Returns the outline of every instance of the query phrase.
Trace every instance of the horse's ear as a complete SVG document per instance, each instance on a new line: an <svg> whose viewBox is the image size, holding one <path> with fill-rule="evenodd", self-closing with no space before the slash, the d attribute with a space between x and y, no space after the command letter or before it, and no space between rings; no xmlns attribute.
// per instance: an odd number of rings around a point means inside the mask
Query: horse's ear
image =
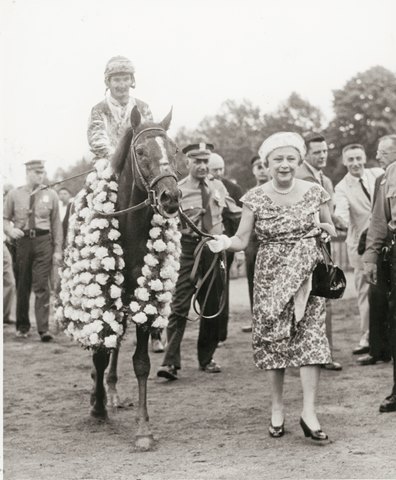
<svg viewBox="0 0 396 480"><path fill-rule="evenodd" d="M166 131L168 130L172 119L172 116L173 106L170 111L167 115L160 123L160 124Z"/></svg>
<svg viewBox="0 0 396 480"><path fill-rule="evenodd" d="M141 121L141 115L136 105L132 109L130 118L132 129L135 131L138 126L140 125Z"/></svg>

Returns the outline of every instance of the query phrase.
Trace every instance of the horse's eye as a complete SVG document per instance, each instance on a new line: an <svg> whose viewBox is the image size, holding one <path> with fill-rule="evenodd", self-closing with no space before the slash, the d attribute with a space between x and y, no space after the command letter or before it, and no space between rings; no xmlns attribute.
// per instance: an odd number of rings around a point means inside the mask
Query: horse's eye
<svg viewBox="0 0 396 480"><path fill-rule="evenodd" d="M143 147L137 147L136 150L137 155L141 156L142 154L143 156L144 151Z"/></svg>

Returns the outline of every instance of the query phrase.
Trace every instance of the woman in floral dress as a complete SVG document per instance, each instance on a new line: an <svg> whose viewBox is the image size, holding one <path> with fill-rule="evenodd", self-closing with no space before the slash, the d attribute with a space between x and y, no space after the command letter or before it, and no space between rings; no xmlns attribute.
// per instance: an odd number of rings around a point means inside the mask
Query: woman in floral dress
<svg viewBox="0 0 396 480"><path fill-rule="evenodd" d="M316 413L315 405L321 365L331 362L330 350L325 331L325 298L310 296L312 273L315 267L323 258L319 247L318 236L335 235L327 203L330 197L321 186L295 178L296 169L305 156L304 141L299 135L291 132L279 132L265 140L259 150L260 156L268 167L272 178L270 182L251 190L241 199L244 205L239 229L234 237L218 236L207 244L214 251L228 250L237 251L245 249L253 227L260 243L255 269L253 307L253 340L254 360L258 367L269 371L272 388L272 412L269 434L275 438L284 435L283 387L285 367L299 367L303 391L303 406L300 423L306 437L321 443L328 441L328 437L321 429Z"/></svg>

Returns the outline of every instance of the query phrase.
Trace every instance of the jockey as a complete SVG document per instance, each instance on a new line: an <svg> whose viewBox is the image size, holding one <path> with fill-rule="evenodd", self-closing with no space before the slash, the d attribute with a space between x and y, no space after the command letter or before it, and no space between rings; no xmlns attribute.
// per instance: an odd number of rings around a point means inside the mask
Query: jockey
<svg viewBox="0 0 396 480"><path fill-rule="evenodd" d="M133 65L130 60L122 56L115 56L110 59L107 64L104 72L105 78L106 90L105 99L92 108L88 124L87 136L91 150L95 155L94 161L100 158L110 158L122 136L130 125L130 116L132 108L136 105L141 113L144 122L152 120L152 115L148 105L144 102L130 95L130 89L135 87L135 70Z"/></svg>

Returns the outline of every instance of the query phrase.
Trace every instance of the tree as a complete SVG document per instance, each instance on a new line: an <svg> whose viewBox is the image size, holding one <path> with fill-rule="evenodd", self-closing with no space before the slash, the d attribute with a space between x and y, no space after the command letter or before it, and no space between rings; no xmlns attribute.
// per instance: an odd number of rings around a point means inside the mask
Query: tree
<svg viewBox="0 0 396 480"><path fill-rule="evenodd" d="M263 115L260 108L254 105L248 100L243 100L240 104L232 100L225 101L216 115L205 117L200 123L195 131L180 130L176 138L180 146L199 141L206 141L214 144L216 152L223 156L226 164L226 176L235 179L244 189L254 186L254 180L251 174L250 160L257 152L264 139L274 132L289 130L303 133L313 130L319 130L322 125L322 112L294 92L280 106L274 113Z"/></svg>
<svg viewBox="0 0 396 480"><path fill-rule="evenodd" d="M320 132L323 127L323 115L320 109L314 106L302 98L296 92L292 92L286 101L281 104L275 112L264 115L264 120L268 133L270 134L281 131L291 131L299 133L303 135L313 131Z"/></svg>
<svg viewBox="0 0 396 480"><path fill-rule="evenodd" d="M335 117L326 130L326 137L330 146L329 169L333 171L333 175L337 181L345 171L340 162L342 148L348 144L353 143L362 144L365 148L368 160L374 162L379 137L396 131L396 78L395 74L381 66L376 66L356 75L341 89L333 92L334 97L333 104Z"/></svg>

